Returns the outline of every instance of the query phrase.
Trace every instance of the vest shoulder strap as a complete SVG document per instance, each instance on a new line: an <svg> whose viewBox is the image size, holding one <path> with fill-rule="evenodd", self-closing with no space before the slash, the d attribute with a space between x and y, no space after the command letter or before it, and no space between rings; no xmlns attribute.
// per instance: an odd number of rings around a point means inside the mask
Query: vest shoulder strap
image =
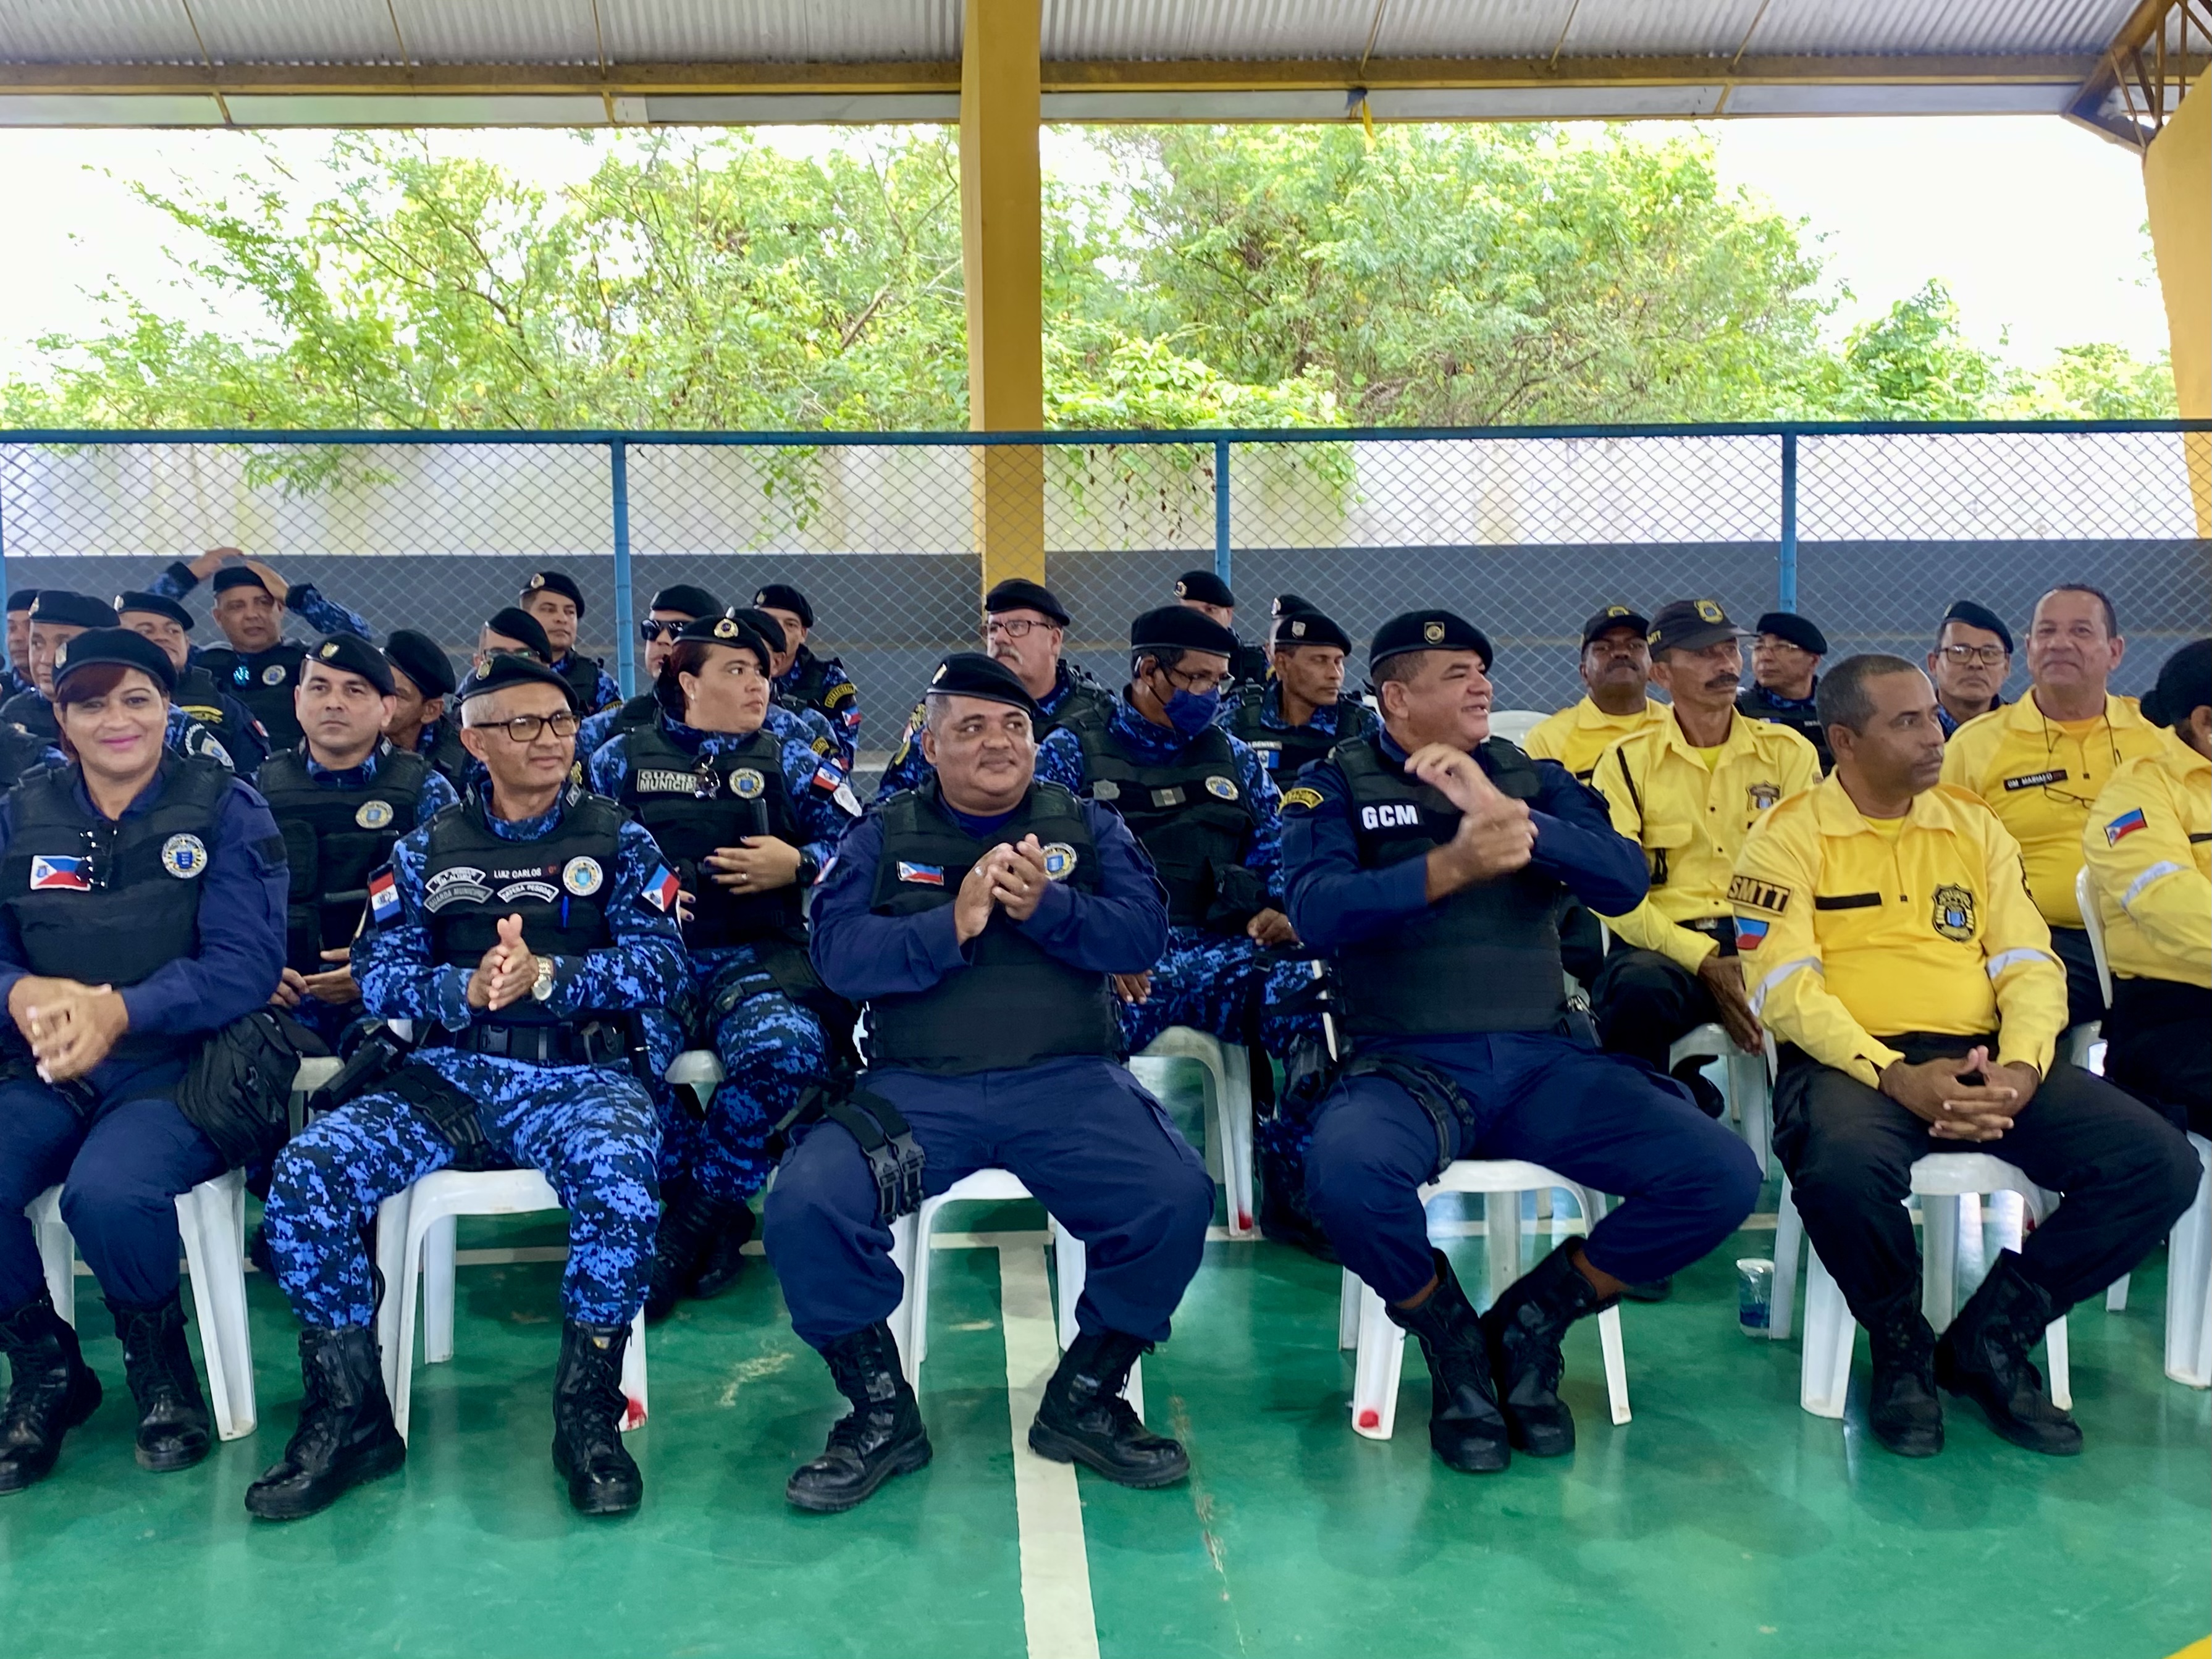
<svg viewBox="0 0 2212 1659"><path fill-rule="evenodd" d="M580 793L566 808L563 820L587 835L603 837L611 842L619 838L621 828L630 817L625 808L612 799L586 791Z"/></svg>
<svg viewBox="0 0 2212 1659"><path fill-rule="evenodd" d="M211 811L228 793L234 775L222 763L204 757L173 756L167 763L173 767L165 790L165 805L177 805Z"/></svg>
<svg viewBox="0 0 2212 1659"><path fill-rule="evenodd" d="M304 789L312 782L306 771L304 760L296 750L284 750L270 755L264 763L256 777L257 787L266 796Z"/></svg>
<svg viewBox="0 0 2212 1659"><path fill-rule="evenodd" d="M1493 737L1484 743L1482 750L1490 761L1492 781L1500 792L1510 799L1532 799L1540 792L1541 778L1535 763L1510 740Z"/></svg>
<svg viewBox="0 0 2212 1659"><path fill-rule="evenodd" d="M404 795L410 799L418 795L431 769L429 759L416 751L395 750L383 757L376 781L379 786L388 787L390 793Z"/></svg>

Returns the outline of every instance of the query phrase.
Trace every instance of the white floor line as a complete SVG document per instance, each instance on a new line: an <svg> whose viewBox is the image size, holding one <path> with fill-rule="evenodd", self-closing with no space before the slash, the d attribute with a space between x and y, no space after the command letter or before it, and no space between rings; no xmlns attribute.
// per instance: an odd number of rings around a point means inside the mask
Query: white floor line
<svg viewBox="0 0 2212 1659"><path fill-rule="evenodd" d="M1042 1245L1018 1234L1013 1241L999 1243L1001 1308L1013 1455L1023 1597L1029 1659L1097 1659L1099 1652L1075 1468L1039 1457L1027 1446L1027 1431L1059 1357L1054 1316Z"/></svg>

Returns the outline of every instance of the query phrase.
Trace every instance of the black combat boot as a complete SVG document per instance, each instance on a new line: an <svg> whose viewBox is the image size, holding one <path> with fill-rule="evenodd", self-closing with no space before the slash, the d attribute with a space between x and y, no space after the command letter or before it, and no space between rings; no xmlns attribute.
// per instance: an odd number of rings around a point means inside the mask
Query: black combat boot
<svg viewBox="0 0 2212 1659"><path fill-rule="evenodd" d="M1934 1381L1935 1334L1916 1304L1908 1301L1870 1329L1873 1374L1869 1416L1870 1429L1880 1443L1896 1455L1914 1458L1932 1456L1942 1451L1944 1442L1942 1412Z"/></svg>
<svg viewBox="0 0 2212 1659"><path fill-rule="evenodd" d="M396 1429L382 1379L374 1333L370 1328L307 1327L298 1339L305 1389L298 1425L282 1457L246 1492L245 1506L257 1518L276 1521L302 1518L331 1506L346 1490L396 1471L404 1463L405 1444Z"/></svg>
<svg viewBox="0 0 2212 1659"><path fill-rule="evenodd" d="M1179 1442L1150 1433L1121 1393L1133 1364L1153 1345L1122 1332L1080 1333L1065 1352L1047 1386L1027 1438L1032 1450L1053 1462L1078 1462L1119 1484L1137 1488L1157 1488L1182 1480L1188 1472L1188 1456Z"/></svg>
<svg viewBox="0 0 2212 1659"><path fill-rule="evenodd" d="M917 1399L903 1376L899 1354L888 1325L880 1322L835 1340L822 1351L839 1391L852 1403L853 1410L832 1425L823 1455L793 1472L787 1485L787 1500L797 1508L819 1513L840 1512L855 1507L892 1476L921 1468L929 1462L933 1451L920 1416Z"/></svg>
<svg viewBox="0 0 2212 1659"><path fill-rule="evenodd" d="M1429 1436L1435 1453L1448 1467L1467 1473L1498 1473L1510 1463L1507 1429L1495 1395L1484 1331L1444 1255L1432 1251L1437 1282L1434 1291L1416 1309L1386 1308L1390 1319L1418 1338L1431 1374L1433 1400Z"/></svg>
<svg viewBox="0 0 2212 1659"><path fill-rule="evenodd" d="M1540 1457L1565 1455L1575 1449L1575 1431L1571 1412L1556 1393L1565 1364L1560 1345L1569 1325L1607 1306L1572 1262L1576 1240L1561 1245L1509 1287L1481 1320L1498 1396L1513 1447Z"/></svg>
<svg viewBox="0 0 2212 1659"><path fill-rule="evenodd" d="M1998 1434L2024 1449L2050 1455L2075 1456L2081 1450L2081 1433L2073 1417L2051 1402L2040 1373L2027 1357L2055 1313L2049 1294L2021 1273L2018 1253L2005 1250L1936 1347L1935 1377L1942 1388L1978 1404Z"/></svg>
<svg viewBox="0 0 2212 1659"><path fill-rule="evenodd" d="M632 1328L628 1324L601 1326L565 1321L555 1387L552 1456L556 1469L566 1480L572 1506L586 1516L617 1515L635 1510L641 1502L643 1478L635 1462L621 1442L621 1427L629 1406L620 1383L623 1358Z"/></svg>
<svg viewBox="0 0 2212 1659"><path fill-rule="evenodd" d="M135 1456L140 1467L153 1472L173 1472L194 1466L208 1454L210 1443L209 1414L185 1336L185 1316L179 1292L173 1292L167 1301L143 1309L111 1303L111 1312L123 1346L128 1384L139 1412Z"/></svg>
<svg viewBox="0 0 2212 1659"><path fill-rule="evenodd" d="M753 1236L754 1218L749 1206L714 1199L689 1177L675 1176L664 1185L664 1206L659 1219L645 1306L647 1323L665 1320L681 1299L711 1297L728 1286L742 1266L741 1247Z"/></svg>
<svg viewBox="0 0 2212 1659"><path fill-rule="evenodd" d="M54 1468L65 1431L84 1422L100 1405L103 1393L95 1376L82 1361L76 1332L57 1312L43 1289L34 1299L0 1317L0 1351L9 1361L10 1387L0 1411L0 1495L19 1492L45 1478Z"/></svg>

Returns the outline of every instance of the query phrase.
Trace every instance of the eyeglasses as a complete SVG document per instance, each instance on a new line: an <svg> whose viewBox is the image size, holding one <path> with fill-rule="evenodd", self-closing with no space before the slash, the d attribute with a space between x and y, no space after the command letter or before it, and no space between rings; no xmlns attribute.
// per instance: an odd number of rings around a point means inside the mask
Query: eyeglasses
<svg viewBox="0 0 2212 1659"><path fill-rule="evenodd" d="M1213 675L1164 668L1160 671L1171 684L1193 695L1202 696L1210 692L1225 690L1234 683L1233 672Z"/></svg>
<svg viewBox="0 0 2212 1659"><path fill-rule="evenodd" d="M687 623L684 621L663 621L648 618L640 621L637 626L641 641L647 644L656 643L664 639L673 641Z"/></svg>
<svg viewBox="0 0 2212 1659"><path fill-rule="evenodd" d="M1042 627L1052 627L1055 624L1030 618L994 618L988 620L984 632L987 638L1000 637L1016 640L1026 637L1034 630Z"/></svg>
<svg viewBox="0 0 2212 1659"><path fill-rule="evenodd" d="M554 737L560 738L573 738L580 727L580 720L574 713L562 712L548 716L531 714L517 715L497 725L516 744L533 743L549 726Z"/></svg>
<svg viewBox="0 0 2212 1659"><path fill-rule="evenodd" d="M1975 646L1965 644L1952 644L1942 647L1942 654L1951 662L1959 665L1996 666L2005 662L2009 653L2002 646Z"/></svg>

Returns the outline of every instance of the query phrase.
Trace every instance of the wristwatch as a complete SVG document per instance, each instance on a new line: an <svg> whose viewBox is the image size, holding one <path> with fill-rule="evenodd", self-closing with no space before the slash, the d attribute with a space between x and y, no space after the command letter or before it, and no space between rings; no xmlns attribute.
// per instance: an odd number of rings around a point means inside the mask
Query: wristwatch
<svg viewBox="0 0 2212 1659"><path fill-rule="evenodd" d="M553 990L557 970L556 959L550 956L542 956L537 958L537 972L531 991L532 998L542 1003L549 999Z"/></svg>
<svg viewBox="0 0 2212 1659"><path fill-rule="evenodd" d="M799 852L798 866L793 878L794 885L802 890L811 888L820 877L820 866L811 854L802 848Z"/></svg>

